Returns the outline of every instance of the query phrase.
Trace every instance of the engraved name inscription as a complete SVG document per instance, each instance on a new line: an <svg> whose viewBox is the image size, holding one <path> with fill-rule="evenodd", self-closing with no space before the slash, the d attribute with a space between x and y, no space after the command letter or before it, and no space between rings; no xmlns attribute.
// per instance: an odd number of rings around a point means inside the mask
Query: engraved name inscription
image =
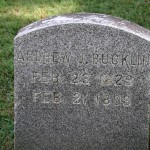
<svg viewBox="0 0 150 150"><path fill-rule="evenodd" d="M81 53L77 55L72 52L69 51L63 52L56 51L52 52L47 52L37 51L33 50L35 51L19 51L17 56L17 60L19 61L28 62L34 62L46 64L61 63L67 66L70 66L73 62L77 62L78 65L84 64L103 65L110 65L117 66L115 65L122 66L127 67L127 68L132 66L133 67L137 66L141 67L148 66L150 65L150 54L148 53L140 54L136 52L136 53L129 54L121 53L123 54L117 53L96 53L96 52L88 54L84 55L86 54Z"/></svg>
<svg viewBox="0 0 150 150"><path fill-rule="evenodd" d="M135 66L142 67L146 66L150 64L149 54L141 54L135 53L131 54L111 53L97 53L95 52L87 54L79 53L75 54L72 52L61 52L55 51L51 52L25 51L20 51L17 56L17 61L40 63L44 65L44 69L40 68L36 68L36 69L30 72L29 83L33 85L33 86L37 83L41 83L45 89L50 85L55 88L57 87L61 88L63 85L68 84L72 87L81 86L81 85L85 88L89 89L95 85L95 89L102 89L99 93L92 91L93 95L84 94L80 91L76 91L70 92L71 96L70 95L70 100L66 100L64 94L59 91L50 90L48 91L42 91L34 89L33 95L33 102L36 103L50 104L51 103L56 104L60 104L69 103L75 105L79 105L88 106L93 102L94 107L101 106L112 106L116 107L117 106L130 107L132 103L131 102L131 95L127 93L127 94L116 94L116 91L114 91L115 94L103 92L103 88L104 89L111 88L111 89L116 88L124 88L128 91L134 85L135 79L133 75L128 72L123 71L123 73L116 70L116 73L105 71L105 67L109 65L113 65L112 69L119 66L124 67L131 68ZM75 68L75 70L70 69L66 70L69 72L64 72L63 68L57 71L57 64L60 64L69 68ZM92 67L99 68L102 66L102 71L95 70L95 73L91 73ZM124 91L121 93L126 93Z"/></svg>

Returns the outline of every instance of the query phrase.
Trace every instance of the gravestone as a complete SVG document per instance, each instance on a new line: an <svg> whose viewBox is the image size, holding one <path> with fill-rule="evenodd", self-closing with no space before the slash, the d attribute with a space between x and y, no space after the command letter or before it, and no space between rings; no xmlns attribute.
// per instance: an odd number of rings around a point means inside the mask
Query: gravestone
<svg viewBox="0 0 150 150"><path fill-rule="evenodd" d="M14 44L15 86L15 150L148 150L149 122L150 75L150 31L147 30L135 24L116 17L100 14L81 13L79 14L64 15L45 19L31 24L21 30L15 38Z"/></svg>

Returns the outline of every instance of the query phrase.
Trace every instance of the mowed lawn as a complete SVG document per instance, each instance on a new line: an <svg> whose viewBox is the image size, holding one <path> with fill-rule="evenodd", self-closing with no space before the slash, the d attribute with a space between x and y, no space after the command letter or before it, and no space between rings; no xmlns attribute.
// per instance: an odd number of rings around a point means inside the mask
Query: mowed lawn
<svg viewBox="0 0 150 150"><path fill-rule="evenodd" d="M19 29L35 21L49 16L69 13L84 12L92 12L112 15L117 16L136 23L150 30L150 0L0 0L0 150L13 150L13 145L14 131L13 133L14 125L14 111L13 113L14 105L14 100L13 96L14 86L13 82L14 78L13 63L13 40Z"/></svg>

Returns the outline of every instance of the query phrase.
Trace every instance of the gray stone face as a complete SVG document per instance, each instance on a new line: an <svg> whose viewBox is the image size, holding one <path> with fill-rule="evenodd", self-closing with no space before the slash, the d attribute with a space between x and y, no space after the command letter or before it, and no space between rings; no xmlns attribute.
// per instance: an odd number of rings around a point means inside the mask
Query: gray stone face
<svg viewBox="0 0 150 150"><path fill-rule="evenodd" d="M15 38L14 42L15 50L14 54L15 76L15 150L148 150L149 120L149 116L148 112L150 93L150 31L130 22L111 16L96 14L84 14L78 14L66 15L49 18L34 23L22 29Z"/></svg>

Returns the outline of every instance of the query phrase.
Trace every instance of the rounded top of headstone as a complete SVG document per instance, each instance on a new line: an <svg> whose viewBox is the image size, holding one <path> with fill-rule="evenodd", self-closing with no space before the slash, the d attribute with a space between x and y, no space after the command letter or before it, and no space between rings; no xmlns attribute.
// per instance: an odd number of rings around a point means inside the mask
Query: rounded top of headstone
<svg viewBox="0 0 150 150"><path fill-rule="evenodd" d="M65 24L92 24L106 26L119 29L127 32L138 36L148 41L150 41L150 31L136 24L122 19L118 17L116 17L109 15L93 13L77 13L75 14L71 14L49 17L45 19L32 23L29 25L21 29L15 38L15 39L19 37L29 33L33 31L39 30L45 28L53 26L57 26Z"/></svg>

